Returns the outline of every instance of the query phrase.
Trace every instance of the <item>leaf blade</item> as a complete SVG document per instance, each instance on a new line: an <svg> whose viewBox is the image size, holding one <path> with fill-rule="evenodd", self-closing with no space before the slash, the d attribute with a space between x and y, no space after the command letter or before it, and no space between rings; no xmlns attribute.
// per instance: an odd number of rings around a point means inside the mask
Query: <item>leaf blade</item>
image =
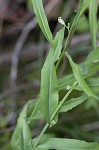
<svg viewBox="0 0 99 150"><path fill-rule="evenodd" d="M79 67L76 63L74 63L71 57L67 52L66 55L69 61L72 68L73 73L75 78L79 85L88 96L91 97L89 96L96 98L97 99L96 95L94 93L90 87L89 87L84 79L84 78Z"/></svg>
<svg viewBox="0 0 99 150"><path fill-rule="evenodd" d="M72 98L71 100L65 102L63 106L61 107L60 112L66 112L74 108L84 102L87 98L87 96L83 94L82 96L76 98Z"/></svg>
<svg viewBox="0 0 99 150"><path fill-rule="evenodd" d="M97 9L98 11L97 7L98 8L97 0L92 1L94 0L90 0L89 11L89 20L90 30L92 42L93 48L96 49L97 45L97 41L96 37L97 31Z"/></svg>
<svg viewBox="0 0 99 150"><path fill-rule="evenodd" d="M51 43L52 43L52 34L49 27L46 15L45 16L45 12L43 6L42 0L32 0L32 2L35 14L38 21L40 27L47 40Z"/></svg>
<svg viewBox="0 0 99 150"><path fill-rule="evenodd" d="M90 150L88 149L93 150L98 150L99 148L99 144L95 142L90 142L88 143L84 141L77 140L71 139L67 139L55 138L51 138L49 139L43 143L40 143L38 146L38 148L46 148L50 149L65 150Z"/></svg>
<svg viewBox="0 0 99 150"><path fill-rule="evenodd" d="M31 134L29 127L26 121L27 113L27 106L26 104L22 111L18 119L17 126L14 132L11 140L11 144L13 148L13 149L20 150L27 150L28 148L32 148L32 146L30 145L32 137Z"/></svg>
<svg viewBox="0 0 99 150"><path fill-rule="evenodd" d="M55 109L57 108L59 96L58 93L58 83L56 73L56 69L54 64L59 57L59 56L61 52L63 39L64 37L64 33L65 27L63 27L56 35L55 39L54 39L52 48L51 48L49 53L44 64L43 68L41 72L41 89L40 96L42 105L42 109L46 120L48 122L50 122L50 118Z"/></svg>
<svg viewBox="0 0 99 150"><path fill-rule="evenodd" d="M89 5L90 4L90 0L81 0L80 3L77 13L72 24L72 28L75 26L81 16L85 10Z"/></svg>

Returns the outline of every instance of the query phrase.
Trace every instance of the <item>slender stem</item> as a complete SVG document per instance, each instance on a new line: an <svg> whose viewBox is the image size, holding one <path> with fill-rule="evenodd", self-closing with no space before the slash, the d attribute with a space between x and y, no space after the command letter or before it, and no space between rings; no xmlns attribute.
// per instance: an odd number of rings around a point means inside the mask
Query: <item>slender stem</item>
<svg viewBox="0 0 99 150"><path fill-rule="evenodd" d="M71 88L64 97L56 109L51 117L51 120L53 120L56 115L61 107L63 105L67 98L73 90L73 88ZM37 146L41 138L47 129L49 125L47 122L40 134L36 143L36 147Z"/></svg>
<svg viewBox="0 0 99 150"><path fill-rule="evenodd" d="M35 145L37 146L41 138L49 126L49 124L47 122L40 134Z"/></svg>
<svg viewBox="0 0 99 150"><path fill-rule="evenodd" d="M61 107L63 105L67 98L73 90L73 88L71 88L64 97L56 109L51 117L51 120L53 120L56 115Z"/></svg>

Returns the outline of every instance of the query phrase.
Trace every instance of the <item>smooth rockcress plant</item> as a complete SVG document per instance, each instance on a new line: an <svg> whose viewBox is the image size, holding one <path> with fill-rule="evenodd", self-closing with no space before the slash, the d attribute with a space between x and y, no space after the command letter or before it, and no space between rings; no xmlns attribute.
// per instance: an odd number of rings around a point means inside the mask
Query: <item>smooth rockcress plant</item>
<svg viewBox="0 0 99 150"><path fill-rule="evenodd" d="M44 63L43 67L41 71L41 86L39 95L35 101L29 101L24 107L19 116L16 127L12 136L11 143L13 150L47 150L51 149L60 150L99 150L99 144L95 142L87 142L79 140L73 139L62 138L58 138L54 135L46 133L47 129L53 126L58 123L58 117L60 113L65 113L70 110L78 106L90 98L97 104L99 100L99 77L94 77L99 70L99 47L97 47L97 41L96 37L97 29L97 9L98 5L97 4L97 0L80 0L80 2L78 10L72 24L68 23L67 27L64 20L60 16L57 21L62 24L61 29L57 32L55 37L53 37L52 33L49 26L45 12L43 6L42 0L32 0L33 8L39 25L45 37L48 41L51 47L47 56ZM89 8L89 23L92 42L93 50L89 54L86 60L82 63L78 65L74 62L72 58L67 51L68 45L72 36L74 31L75 31L76 25L82 15L87 8ZM62 59L63 55L65 55L69 62L72 70L72 73L63 77L60 79L58 79L57 74L57 70ZM35 130L35 126L38 120L43 118L46 122L44 127L40 133L37 137L32 138L32 131ZM79 93L78 97L67 100L70 96L73 91ZM68 30L68 35L65 42L63 46L64 36L65 30ZM59 99L60 93L61 91L65 91L65 96L61 99Z"/></svg>

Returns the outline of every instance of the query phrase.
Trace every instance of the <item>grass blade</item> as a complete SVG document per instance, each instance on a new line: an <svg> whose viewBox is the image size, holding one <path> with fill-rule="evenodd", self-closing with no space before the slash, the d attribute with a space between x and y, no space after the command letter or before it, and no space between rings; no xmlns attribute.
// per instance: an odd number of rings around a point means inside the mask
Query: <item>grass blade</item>
<svg viewBox="0 0 99 150"><path fill-rule="evenodd" d="M96 49L97 43L96 35L97 33L97 9L98 7L97 0L90 0L90 4L89 7L90 5L89 10L89 18L90 30L92 42L93 48Z"/></svg>
<svg viewBox="0 0 99 150"><path fill-rule="evenodd" d="M35 14L38 21L40 27L47 40L51 43L52 43L52 34L49 27L46 15L43 7L42 0L32 0L32 2Z"/></svg>

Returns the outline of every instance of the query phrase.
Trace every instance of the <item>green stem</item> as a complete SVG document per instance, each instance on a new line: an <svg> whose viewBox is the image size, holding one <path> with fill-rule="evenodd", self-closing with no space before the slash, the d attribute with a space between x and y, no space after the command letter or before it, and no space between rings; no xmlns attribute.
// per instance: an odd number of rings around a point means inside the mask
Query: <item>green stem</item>
<svg viewBox="0 0 99 150"><path fill-rule="evenodd" d="M56 69L57 69L65 52L66 50L67 48L68 50L68 46L71 40L71 38L74 32L76 23L77 23L81 9L83 1L84 0L81 0L80 3L79 8L75 17L72 24L69 32L64 46L63 49L63 50L59 59L56 65Z"/></svg>
<svg viewBox="0 0 99 150"><path fill-rule="evenodd" d="M53 120L56 115L61 107L63 105L67 98L73 90L73 88L71 88L64 97L56 109L51 117L51 120ZM36 147L37 146L41 138L47 129L49 125L47 122L40 134L36 143Z"/></svg>
<svg viewBox="0 0 99 150"><path fill-rule="evenodd" d="M73 90L73 88L71 88L67 93L59 104L58 106L51 117L51 119L52 121L57 114L59 110L62 106L66 100L69 95L70 95Z"/></svg>

